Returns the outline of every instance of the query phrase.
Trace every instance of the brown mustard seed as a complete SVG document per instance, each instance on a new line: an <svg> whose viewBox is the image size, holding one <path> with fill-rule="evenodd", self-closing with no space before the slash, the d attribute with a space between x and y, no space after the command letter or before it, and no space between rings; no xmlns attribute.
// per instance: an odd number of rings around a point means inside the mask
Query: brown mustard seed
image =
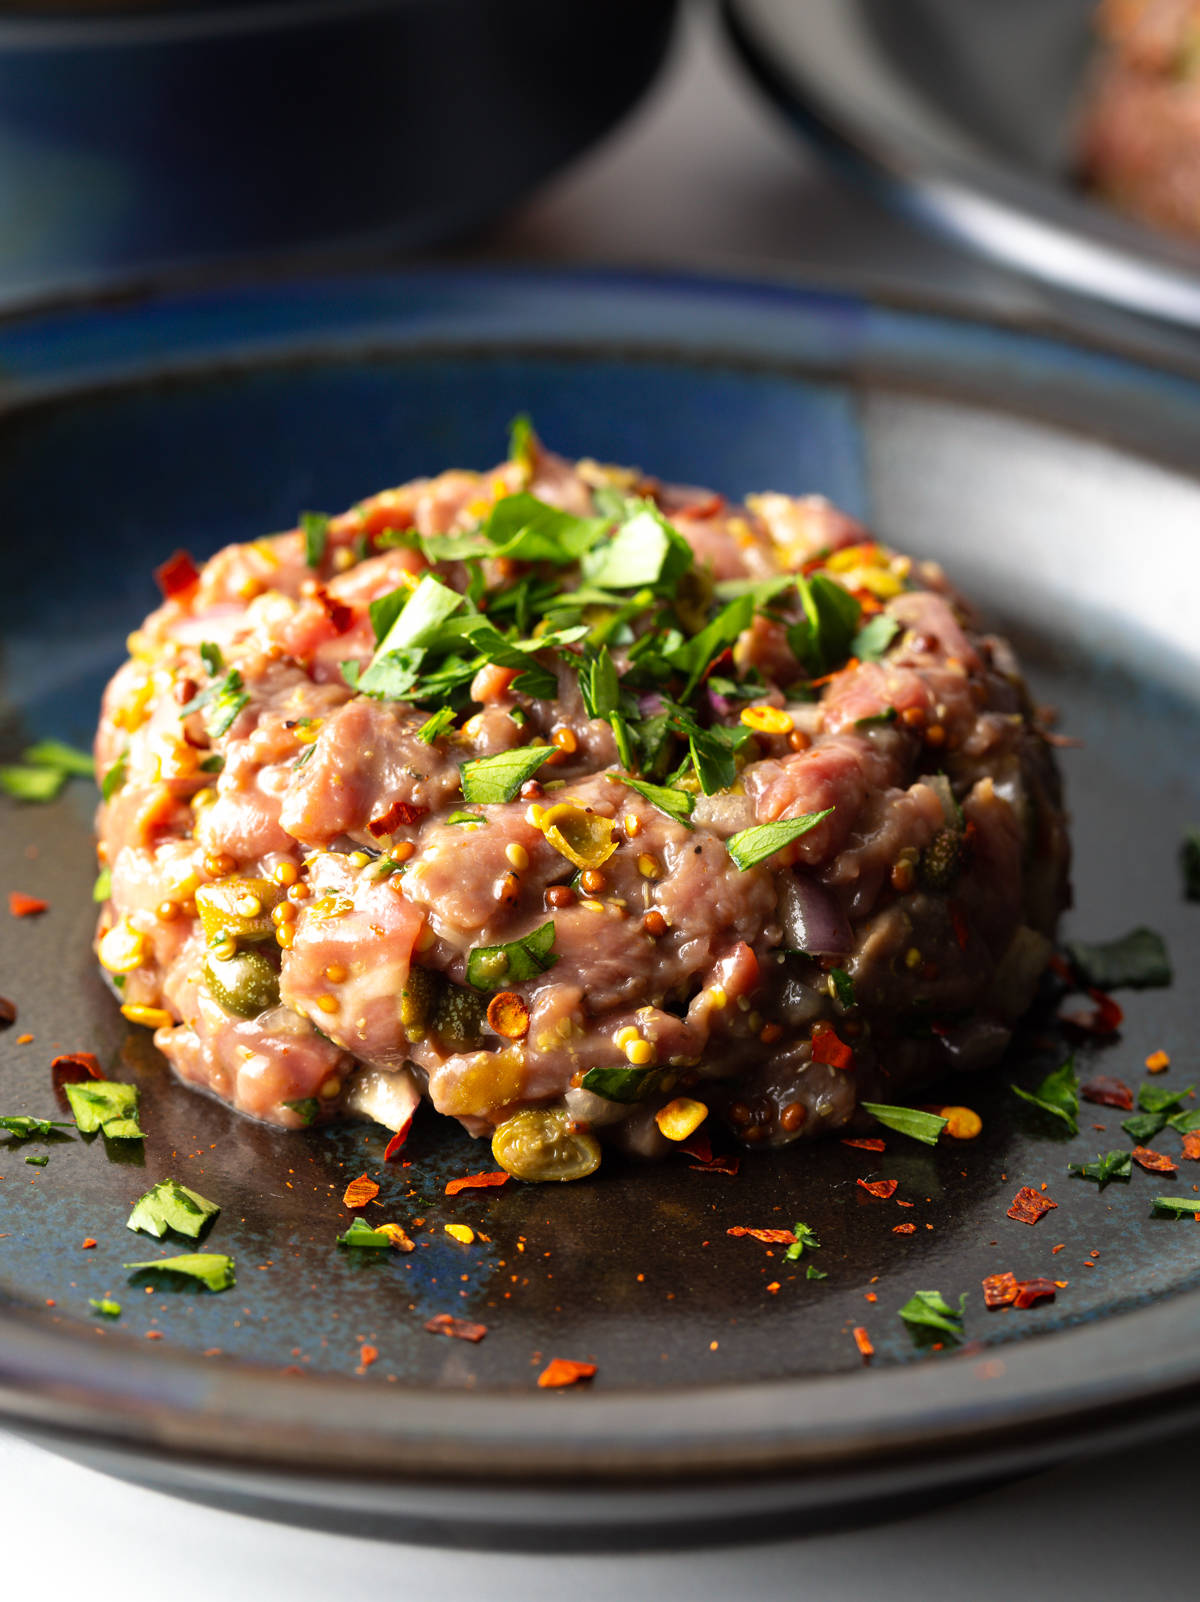
<svg viewBox="0 0 1200 1602"><path fill-rule="evenodd" d="M236 861L226 853L209 853L204 858L203 862L204 870L211 878L220 879L232 875L236 867Z"/></svg>
<svg viewBox="0 0 1200 1602"><path fill-rule="evenodd" d="M561 726L554 729L551 736L552 742L560 751L569 754L574 754L578 748L578 740L576 734L570 727Z"/></svg>
<svg viewBox="0 0 1200 1602"><path fill-rule="evenodd" d="M794 1133L803 1126L807 1118L807 1109L804 1104L798 1101L794 1101L787 1104L782 1110L779 1116L779 1122L782 1129L788 1133Z"/></svg>
<svg viewBox="0 0 1200 1602"><path fill-rule="evenodd" d="M801 730L793 730L788 737L788 745L794 751L798 752L807 749L811 743L810 735Z"/></svg>
<svg viewBox="0 0 1200 1602"><path fill-rule="evenodd" d="M606 885L605 875L599 869L586 869L581 873L580 880L581 887L588 895L595 895L603 891Z"/></svg>
<svg viewBox="0 0 1200 1602"><path fill-rule="evenodd" d="M575 893L570 886L562 885L556 885L548 888L545 893L545 899L548 906L557 910L561 910L573 904L576 898Z"/></svg>
<svg viewBox="0 0 1200 1602"><path fill-rule="evenodd" d="M300 881L288 888L287 895L289 900L295 902L301 902L309 899L311 892L310 887L304 881Z"/></svg>
<svg viewBox="0 0 1200 1602"><path fill-rule="evenodd" d="M182 707L194 698L198 688L195 681L190 678L185 678L175 682L172 693L177 704Z"/></svg>
<svg viewBox="0 0 1200 1602"><path fill-rule="evenodd" d="M298 916L298 910L294 903L287 901L283 901L272 910L271 917L272 921L278 928L281 924L294 922Z"/></svg>
<svg viewBox="0 0 1200 1602"><path fill-rule="evenodd" d="M748 1124L751 1119L751 1111L748 1105L740 1101L731 1104L728 1110L728 1115L731 1122L739 1126Z"/></svg>
<svg viewBox="0 0 1200 1602"><path fill-rule="evenodd" d="M642 921L643 927L652 938L659 938L667 933L668 926L667 921L662 913L654 908L644 914Z"/></svg>
<svg viewBox="0 0 1200 1602"><path fill-rule="evenodd" d="M167 899L158 904L156 911L157 920L168 923L175 921L179 918L181 909L178 902Z"/></svg>
<svg viewBox="0 0 1200 1602"><path fill-rule="evenodd" d="M923 708L915 706L905 709L900 715L900 719L903 724L911 728L923 727L926 721L926 714Z"/></svg>
<svg viewBox="0 0 1200 1602"><path fill-rule="evenodd" d="M930 746L939 747L944 745L946 740L946 731L940 724L933 724L926 728L924 735L925 743Z"/></svg>
<svg viewBox="0 0 1200 1602"><path fill-rule="evenodd" d="M914 887L916 877L914 865L907 859L901 859L893 865L890 875L890 882L893 889L900 893L906 893Z"/></svg>

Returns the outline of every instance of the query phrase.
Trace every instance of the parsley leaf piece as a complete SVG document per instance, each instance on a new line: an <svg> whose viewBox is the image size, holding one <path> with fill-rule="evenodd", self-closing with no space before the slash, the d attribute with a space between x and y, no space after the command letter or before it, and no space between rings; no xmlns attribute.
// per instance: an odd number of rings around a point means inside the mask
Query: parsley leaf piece
<svg viewBox="0 0 1200 1602"><path fill-rule="evenodd" d="M1158 1197L1153 1200L1153 1211L1171 1213L1177 1216L1193 1216L1200 1213L1200 1195L1189 1197Z"/></svg>
<svg viewBox="0 0 1200 1602"><path fill-rule="evenodd" d="M828 1275L826 1271L821 1270L814 1265L810 1264L806 1270L806 1279L817 1281L826 1279Z"/></svg>
<svg viewBox="0 0 1200 1602"><path fill-rule="evenodd" d="M620 774L621 781L666 815L691 830L695 827L689 820L695 805L694 797L690 793L659 785L647 783L633 778L626 774Z"/></svg>
<svg viewBox="0 0 1200 1602"><path fill-rule="evenodd" d="M226 676L212 704L212 714L206 725L206 731L211 739L216 739L227 733L242 711L249 704L250 696L244 692L242 674L234 668Z"/></svg>
<svg viewBox="0 0 1200 1602"><path fill-rule="evenodd" d="M1131 1138L1140 1143L1150 1140L1164 1128L1168 1120L1166 1114L1161 1112L1136 1114L1123 1121L1121 1127Z"/></svg>
<svg viewBox="0 0 1200 1602"><path fill-rule="evenodd" d="M452 707L442 707L423 723L417 731L417 738L427 745L431 745L454 724L456 713Z"/></svg>
<svg viewBox="0 0 1200 1602"><path fill-rule="evenodd" d="M686 719L689 742L689 751L702 791L709 796L729 789L737 780L738 768L734 754L753 738L752 730L740 724L733 728L717 725L703 730Z"/></svg>
<svg viewBox="0 0 1200 1602"><path fill-rule="evenodd" d="M69 775L90 778L94 776L94 763L90 754L54 739L48 739L39 742L22 752L22 762L31 766L53 769Z"/></svg>
<svg viewBox="0 0 1200 1602"><path fill-rule="evenodd" d="M725 842L729 855L739 869L743 871L767 859L808 832L834 811L833 807L820 811L751 827L733 835Z"/></svg>
<svg viewBox="0 0 1200 1602"><path fill-rule="evenodd" d="M1179 1112L1169 1117L1167 1122L1171 1128L1181 1134L1192 1133L1200 1129L1200 1107Z"/></svg>
<svg viewBox="0 0 1200 1602"><path fill-rule="evenodd" d="M1050 1073L1032 1093L1014 1084L1009 1087L1018 1096L1049 1115L1065 1123L1071 1134L1078 1134L1079 1094L1074 1058L1070 1057L1060 1068Z"/></svg>
<svg viewBox="0 0 1200 1602"><path fill-rule="evenodd" d="M948 1335L957 1342L963 1338L963 1320L967 1293L962 1293L957 1311L938 1292L918 1290L899 1311L899 1316L912 1331L934 1330Z"/></svg>
<svg viewBox="0 0 1200 1602"><path fill-rule="evenodd" d="M869 728L890 725L896 721L898 715L895 706L888 706L882 713L866 716L855 720L854 728Z"/></svg>
<svg viewBox="0 0 1200 1602"><path fill-rule="evenodd" d="M102 798L105 802L109 802L121 787L125 784L128 773L128 752L124 751L104 775L100 787Z"/></svg>
<svg viewBox="0 0 1200 1602"><path fill-rule="evenodd" d="M445 623L465 604L465 597L431 574L425 573L413 590L403 589L391 592L371 604L370 613L378 643L372 663L390 652L420 648L434 641ZM371 674L369 668L363 679L364 685Z"/></svg>
<svg viewBox="0 0 1200 1602"><path fill-rule="evenodd" d="M18 801L42 803L55 799L66 783L68 775L64 770L45 767L14 765L0 765L0 789Z"/></svg>
<svg viewBox="0 0 1200 1602"><path fill-rule="evenodd" d="M42 1137L49 1136L54 1130L70 1128L71 1124L23 1115L0 1116L0 1129L8 1132L20 1140L29 1139L36 1135Z"/></svg>
<svg viewBox="0 0 1200 1602"><path fill-rule="evenodd" d="M840 1004L847 1009L855 1005L855 993L853 979L847 970L840 968L835 968L830 971L829 977L832 983L835 995Z"/></svg>
<svg viewBox="0 0 1200 1602"><path fill-rule="evenodd" d="M703 678L709 665L734 645L739 637L753 622L755 608L753 595L748 593L729 603L697 634L685 643L665 653L668 664L688 674L688 678L680 699L686 702Z"/></svg>
<svg viewBox="0 0 1200 1602"><path fill-rule="evenodd" d="M654 1093L660 1086L669 1071L659 1067L628 1067L615 1065L590 1069L583 1076L580 1087L608 1100L624 1104L636 1103Z"/></svg>
<svg viewBox="0 0 1200 1602"><path fill-rule="evenodd" d="M522 747L493 756L464 762L461 766L461 781L464 800L472 804L487 804L509 802L517 795L522 785L553 755L554 747L547 745Z"/></svg>
<svg viewBox="0 0 1200 1602"><path fill-rule="evenodd" d="M1155 1114L1169 1114L1179 1110L1184 1099L1190 1096L1195 1087L1191 1085L1178 1090L1158 1086L1150 1082L1145 1082L1139 1087L1137 1099L1138 1105L1144 1112Z"/></svg>
<svg viewBox="0 0 1200 1602"><path fill-rule="evenodd" d="M161 1239L168 1229L193 1239L197 1239L208 1222L220 1212L220 1207L174 1179L166 1178L157 1183L136 1202L126 1223L128 1229L142 1232Z"/></svg>
<svg viewBox="0 0 1200 1602"><path fill-rule="evenodd" d="M1068 1164L1068 1174L1098 1183L1101 1189L1108 1183L1114 1180L1129 1181L1132 1171L1132 1157L1128 1151L1111 1151L1106 1154L1100 1152L1094 1162Z"/></svg>
<svg viewBox="0 0 1200 1602"><path fill-rule="evenodd" d="M336 1245L371 1250L387 1250L391 1244L389 1236L385 1231L372 1229L361 1217L354 1217L344 1234L337 1237Z"/></svg>
<svg viewBox="0 0 1200 1602"><path fill-rule="evenodd" d="M585 709L589 718L606 718L620 709L621 701L619 679L609 648L605 645L593 656L582 663L579 673L579 686Z"/></svg>
<svg viewBox="0 0 1200 1602"><path fill-rule="evenodd" d="M551 505L524 491L496 501L480 534L487 543L487 554L524 562L545 562L566 566L579 561L596 543L611 525L609 518L580 518Z"/></svg>
<svg viewBox="0 0 1200 1602"><path fill-rule="evenodd" d="M859 630L850 643L850 654L862 661L877 661L881 659L900 631L900 624L893 618L884 613L878 613Z"/></svg>
<svg viewBox="0 0 1200 1602"><path fill-rule="evenodd" d="M886 1127L930 1146L936 1145L939 1137L948 1120L938 1115L890 1104L880 1104L863 1101L858 1105Z"/></svg>
<svg viewBox="0 0 1200 1602"><path fill-rule="evenodd" d="M480 813L463 809L459 809L449 815L445 822L450 825L481 825L487 822L486 817Z"/></svg>
<svg viewBox="0 0 1200 1602"><path fill-rule="evenodd" d="M324 558L327 546L330 519L326 514L315 512L303 512L300 519L300 526L303 533L305 545L305 559L308 567L314 569L319 568Z"/></svg>
<svg viewBox="0 0 1200 1602"><path fill-rule="evenodd" d="M106 867L100 871L93 885L92 898L95 903L99 904L109 899L112 892L112 874L110 868Z"/></svg>
<svg viewBox="0 0 1200 1602"><path fill-rule="evenodd" d="M798 578L797 584L805 616L788 630L788 643L794 655L811 677L823 676L841 666L849 657L861 615L861 606L843 586L824 574L816 573L810 579Z"/></svg>
<svg viewBox="0 0 1200 1602"><path fill-rule="evenodd" d="M98 1314L105 1317L114 1318L119 1317L122 1311L121 1304L108 1298L89 1298L89 1306Z"/></svg>
<svg viewBox="0 0 1200 1602"><path fill-rule="evenodd" d="M216 677L221 674L224 668L224 658L219 644L212 642L202 642L199 647L199 653L210 675Z"/></svg>
<svg viewBox="0 0 1200 1602"><path fill-rule="evenodd" d="M793 1226L793 1233L796 1237L795 1243L789 1246L784 1255L787 1260L794 1261L799 1259L803 1254L805 1250L815 1250L820 1248L821 1244L810 1227L802 1222L796 1222Z"/></svg>
<svg viewBox="0 0 1200 1602"><path fill-rule="evenodd" d="M1168 955L1162 937L1149 928L1140 925L1121 938L1096 945L1078 941L1067 943L1067 949L1076 972L1086 986L1106 990L1117 988L1146 988L1168 986L1172 981L1172 972Z"/></svg>
<svg viewBox="0 0 1200 1602"><path fill-rule="evenodd" d="M361 693L369 694L379 699L400 701L408 699L417 685L425 655L425 651L418 649L378 653L364 672L356 671L351 687ZM342 664L344 677L346 664Z"/></svg>
<svg viewBox="0 0 1200 1602"><path fill-rule="evenodd" d="M98 1080L63 1085L78 1130L85 1134L101 1131L110 1138L145 1139L144 1133L137 1125L138 1088L132 1084Z"/></svg>
<svg viewBox="0 0 1200 1602"><path fill-rule="evenodd" d="M512 942L489 947L478 947L469 952L467 963L467 980L475 989L493 992L502 990L513 984L536 978L555 964L559 959L552 949L555 941L555 926L552 919L533 931Z"/></svg>
<svg viewBox="0 0 1200 1602"><path fill-rule="evenodd" d="M49 1159L47 1155L35 1155L31 1154L25 1156L24 1160L26 1164L44 1168L48 1163Z"/></svg>
<svg viewBox="0 0 1200 1602"><path fill-rule="evenodd" d="M285 1101L282 1105L295 1112L302 1120L303 1127L309 1127L316 1121L319 1114L319 1104L316 1098L309 1097L297 1100Z"/></svg>
<svg viewBox="0 0 1200 1602"><path fill-rule="evenodd" d="M534 461L534 451L536 436L532 421L528 414L522 412L513 417L509 425L508 442L508 459L520 465L528 475L532 472Z"/></svg>
<svg viewBox="0 0 1200 1602"><path fill-rule="evenodd" d="M143 1262L127 1263L122 1266L132 1272L152 1271L186 1276L201 1281L210 1291L219 1292L232 1287L236 1282L234 1261L229 1255L212 1253L192 1253Z"/></svg>
<svg viewBox="0 0 1200 1602"><path fill-rule="evenodd" d="M673 593L684 573L692 567L694 560L692 548L650 501L634 502L611 540L589 553L583 564L583 573L589 584L602 589L619 590L648 588L666 596Z"/></svg>

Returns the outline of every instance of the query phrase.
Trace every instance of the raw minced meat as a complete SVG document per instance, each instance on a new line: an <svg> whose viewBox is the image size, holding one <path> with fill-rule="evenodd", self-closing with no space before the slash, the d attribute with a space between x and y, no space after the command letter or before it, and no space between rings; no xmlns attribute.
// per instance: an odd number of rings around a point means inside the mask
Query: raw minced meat
<svg viewBox="0 0 1200 1602"><path fill-rule="evenodd" d="M350 1113L405 1129L420 1098L492 1142L499 1161L522 1178L574 1177L595 1168L603 1139L652 1155L720 1120L747 1143L782 1144L846 1125L860 1100L887 1100L944 1070L993 1064L1032 998L1067 896L1067 842L1056 769L1008 646L981 631L936 566L893 552L821 498L762 494L742 504L592 462L566 463L523 433L511 460L486 475L456 471L379 494L345 514L163 570L167 599L130 639L130 658L107 687L97 742L100 859L112 872L97 945L130 1019L148 1025L180 1077L258 1118L291 1128Z"/></svg>

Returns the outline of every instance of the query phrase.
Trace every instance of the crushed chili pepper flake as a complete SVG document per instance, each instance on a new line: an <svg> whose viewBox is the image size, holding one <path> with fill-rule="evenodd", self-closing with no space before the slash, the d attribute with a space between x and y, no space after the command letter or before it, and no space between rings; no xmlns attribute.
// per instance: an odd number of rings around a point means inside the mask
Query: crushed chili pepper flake
<svg viewBox="0 0 1200 1602"><path fill-rule="evenodd" d="M395 800L381 815L369 821L368 829L375 838L383 838L403 826L412 826L428 813L428 808L417 806L402 800Z"/></svg>
<svg viewBox="0 0 1200 1602"><path fill-rule="evenodd" d="M735 1154L719 1154L704 1161L695 1162L689 1165L694 1171L717 1173L735 1177L740 1171L740 1158Z"/></svg>
<svg viewBox="0 0 1200 1602"><path fill-rule="evenodd" d="M851 1048L841 1039L830 1025L820 1022L814 1027L811 1044L812 1061L845 1071L853 1067L853 1053Z"/></svg>
<svg viewBox="0 0 1200 1602"><path fill-rule="evenodd" d="M876 1181L868 1181L858 1177L856 1184L871 1195L877 1198L886 1200L891 1198L898 1187L898 1179L887 1179Z"/></svg>
<svg viewBox="0 0 1200 1602"><path fill-rule="evenodd" d="M361 1346L359 1355L360 1359L358 1372L363 1372L377 1360L379 1355L377 1348L372 1345L365 1343Z"/></svg>
<svg viewBox="0 0 1200 1602"><path fill-rule="evenodd" d="M573 1385L593 1378L597 1371L597 1364L561 1359L553 1359L538 1377L537 1383L540 1388L560 1388Z"/></svg>
<svg viewBox="0 0 1200 1602"><path fill-rule="evenodd" d="M17 1037L17 1045L23 1045L33 1043L34 1039L33 1035L28 1032Z"/></svg>
<svg viewBox="0 0 1200 1602"><path fill-rule="evenodd" d="M1048 1211L1059 1205L1047 1196L1041 1195L1027 1185L1019 1189L1007 1210L1007 1216L1017 1221L1033 1225Z"/></svg>
<svg viewBox="0 0 1200 1602"><path fill-rule="evenodd" d="M154 569L154 578L165 599L170 600L190 592L199 582L200 574L190 554L183 550L176 550L167 560Z"/></svg>
<svg viewBox="0 0 1200 1602"><path fill-rule="evenodd" d="M886 1141L878 1138L867 1138L855 1139L843 1138L840 1143L848 1147L882 1154L886 1149Z"/></svg>
<svg viewBox="0 0 1200 1602"><path fill-rule="evenodd" d="M487 1326L458 1318L446 1313L436 1315L425 1323L424 1327L428 1332L477 1343L483 1339L487 1333Z"/></svg>
<svg viewBox="0 0 1200 1602"><path fill-rule="evenodd" d="M89 1236L84 1239L81 1244L83 1249L91 1249L96 1247L98 1243L95 1238Z"/></svg>
<svg viewBox="0 0 1200 1602"><path fill-rule="evenodd" d="M876 1351L865 1327L857 1326L852 1331L853 1338L864 1363L869 1362Z"/></svg>
<svg viewBox="0 0 1200 1602"><path fill-rule="evenodd" d="M1184 1134L1182 1156L1188 1160L1200 1161L1200 1131Z"/></svg>
<svg viewBox="0 0 1200 1602"><path fill-rule="evenodd" d="M347 1185L343 1198L343 1205L351 1209L359 1209L364 1207L378 1196L380 1189L379 1185L365 1173Z"/></svg>
<svg viewBox="0 0 1200 1602"><path fill-rule="evenodd" d="M383 1154L383 1162L389 1162L403 1149L410 1131L412 1119L401 1129L395 1132L389 1140Z"/></svg>
<svg viewBox="0 0 1200 1602"><path fill-rule="evenodd" d="M1112 1107L1129 1112L1133 1107L1133 1091L1121 1079L1105 1076L1097 1076L1080 1086L1080 1094L1083 1099L1094 1104Z"/></svg>
<svg viewBox="0 0 1200 1602"><path fill-rule="evenodd" d="M1166 1072L1170 1065L1170 1058L1166 1050L1158 1049L1145 1058L1145 1067L1151 1073L1156 1074Z"/></svg>
<svg viewBox="0 0 1200 1602"><path fill-rule="evenodd" d="M63 1054L55 1057L50 1064L51 1072L56 1086L64 1082L71 1082L67 1075L75 1075L81 1071L87 1076L94 1079L103 1079L104 1072L96 1056L91 1052L82 1051Z"/></svg>
<svg viewBox="0 0 1200 1602"><path fill-rule="evenodd" d="M796 1237L792 1230L784 1229L758 1229L741 1226L734 1226L727 1229L727 1235L738 1237L749 1237L767 1244L795 1244Z"/></svg>
<svg viewBox="0 0 1200 1602"><path fill-rule="evenodd" d="M982 1281L982 1286L985 1304L988 1309L994 1309L1012 1304L1018 1296L1018 1283L1011 1270L987 1276Z"/></svg>
<svg viewBox="0 0 1200 1602"><path fill-rule="evenodd" d="M1140 1145L1135 1146L1131 1154L1133 1161L1147 1172L1175 1174L1178 1170L1178 1165L1171 1157Z"/></svg>
<svg viewBox="0 0 1200 1602"><path fill-rule="evenodd" d="M1123 1010L1113 997L1098 989L1088 988L1087 993L1095 1005L1093 1011L1089 1012L1077 1009L1059 1014L1062 1021L1086 1033L1102 1036L1113 1034L1117 1032L1124 1018Z"/></svg>
<svg viewBox="0 0 1200 1602"><path fill-rule="evenodd" d="M914 1234L916 1231L916 1225L911 1222L906 1222L892 1227L892 1232L898 1234Z"/></svg>
<svg viewBox="0 0 1200 1602"><path fill-rule="evenodd" d="M1055 1282L1046 1278L1040 1277L1018 1283L1014 1304L1017 1309L1027 1309L1043 1301L1055 1299L1057 1286Z"/></svg>
<svg viewBox="0 0 1200 1602"><path fill-rule="evenodd" d="M49 902L17 891L11 891L9 895L9 906L12 917L21 918L40 915L49 909Z"/></svg>
<svg viewBox="0 0 1200 1602"><path fill-rule="evenodd" d="M765 1287L767 1292L773 1295L777 1294L781 1288L781 1283L778 1281L772 1281Z"/></svg>
<svg viewBox="0 0 1200 1602"><path fill-rule="evenodd" d="M504 1169L494 1171L487 1171L450 1180L445 1187L445 1196L453 1196L467 1189L483 1189L502 1186L508 1182L510 1176Z"/></svg>
<svg viewBox="0 0 1200 1602"><path fill-rule="evenodd" d="M1059 1243L1051 1248L1051 1253L1056 1254L1065 1249L1065 1243Z"/></svg>
<svg viewBox="0 0 1200 1602"><path fill-rule="evenodd" d="M897 1198L896 1199L896 1204L901 1207L907 1208L911 1208L915 1206L913 1202Z"/></svg>

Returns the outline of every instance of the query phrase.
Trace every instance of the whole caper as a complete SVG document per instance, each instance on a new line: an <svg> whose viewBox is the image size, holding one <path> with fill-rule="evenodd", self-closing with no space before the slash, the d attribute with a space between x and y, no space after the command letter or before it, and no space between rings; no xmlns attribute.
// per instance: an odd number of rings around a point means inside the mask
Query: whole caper
<svg viewBox="0 0 1200 1602"><path fill-rule="evenodd" d="M433 1018L433 1030L443 1048L449 1051L461 1051L477 1048L482 1039L486 1014L486 998L471 990L448 983L439 996Z"/></svg>
<svg viewBox="0 0 1200 1602"><path fill-rule="evenodd" d="M267 956L258 951L239 951L229 956L219 955L211 950L205 956L202 969L204 980L213 998L227 1011L241 1017L254 1017L280 1003L279 977Z"/></svg>

